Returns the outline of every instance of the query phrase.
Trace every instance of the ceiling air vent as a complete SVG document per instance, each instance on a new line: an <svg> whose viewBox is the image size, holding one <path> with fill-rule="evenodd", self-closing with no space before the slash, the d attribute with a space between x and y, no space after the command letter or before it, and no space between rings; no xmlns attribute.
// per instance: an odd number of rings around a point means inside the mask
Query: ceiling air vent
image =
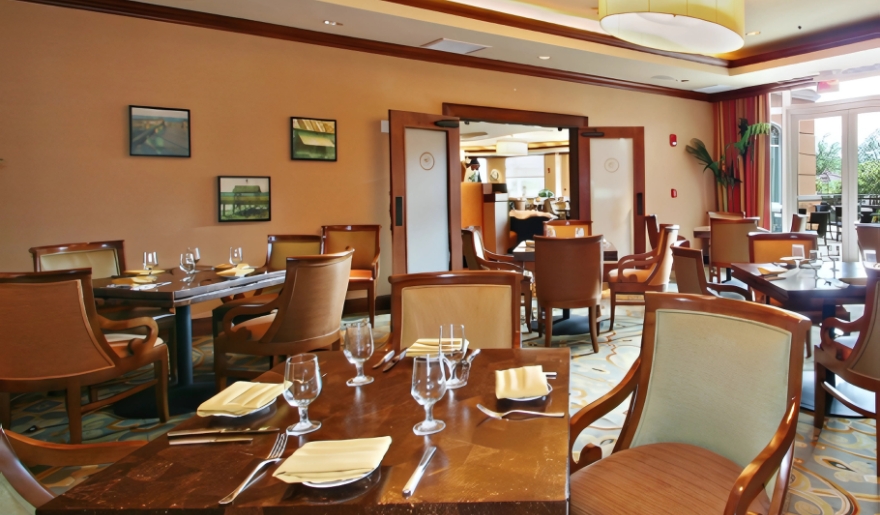
<svg viewBox="0 0 880 515"><path fill-rule="evenodd" d="M489 47L488 46L465 42L442 38L425 44L421 46L425 48L459 54L470 54Z"/></svg>
<svg viewBox="0 0 880 515"><path fill-rule="evenodd" d="M734 89L734 86L724 85L716 85L693 90L700 93L712 94L720 92L727 91Z"/></svg>

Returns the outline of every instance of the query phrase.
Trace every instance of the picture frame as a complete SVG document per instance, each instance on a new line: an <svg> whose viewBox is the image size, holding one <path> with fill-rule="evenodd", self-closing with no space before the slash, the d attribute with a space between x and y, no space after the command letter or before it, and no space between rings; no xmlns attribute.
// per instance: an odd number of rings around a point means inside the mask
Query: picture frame
<svg viewBox="0 0 880 515"><path fill-rule="evenodd" d="M338 141L337 124L336 120L302 117L290 117L291 140L291 160L298 160L321 161L333 162L337 161L338 153L337 145Z"/></svg>
<svg viewBox="0 0 880 515"><path fill-rule="evenodd" d="M218 222L256 222L271 221L271 176L218 176Z"/></svg>
<svg viewBox="0 0 880 515"><path fill-rule="evenodd" d="M129 105L129 150L131 156L169 157L186 158L191 157L191 121L190 110L185 109Z"/></svg>

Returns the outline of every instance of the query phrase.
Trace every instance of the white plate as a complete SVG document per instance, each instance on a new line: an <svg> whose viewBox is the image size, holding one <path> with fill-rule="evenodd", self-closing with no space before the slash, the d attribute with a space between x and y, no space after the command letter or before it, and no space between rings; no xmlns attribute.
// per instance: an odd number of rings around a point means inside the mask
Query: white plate
<svg viewBox="0 0 880 515"><path fill-rule="evenodd" d="M374 469L358 477L342 480L323 482L315 483L317 482L304 482L301 484L314 488L331 488L345 485L350 484L366 477L373 473L377 469Z"/></svg>
<svg viewBox="0 0 880 515"><path fill-rule="evenodd" d="M779 261L786 262L806 261L806 258L802 257L781 257Z"/></svg>
<svg viewBox="0 0 880 515"><path fill-rule="evenodd" d="M548 390L547 394L542 395L538 396L525 398L510 399L506 399L504 400L518 401L530 401L540 399L548 395L553 391L553 387L549 383L547 384Z"/></svg>

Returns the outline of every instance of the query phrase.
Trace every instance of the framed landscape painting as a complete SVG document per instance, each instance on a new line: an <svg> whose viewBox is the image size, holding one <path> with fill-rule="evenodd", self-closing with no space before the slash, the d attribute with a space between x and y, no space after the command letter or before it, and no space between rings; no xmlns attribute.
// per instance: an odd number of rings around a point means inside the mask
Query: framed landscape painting
<svg viewBox="0 0 880 515"><path fill-rule="evenodd" d="M271 202L270 177L232 176L218 176L218 190L219 222L271 221Z"/></svg>
<svg viewBox="0 0 880 515"><path fill-rule="evenodd" d="M337 161L337 141L336 120L291 117L291 159L299 160Z"/></svg>
<svg viewBox="0 0 880 515"><path fill-rule="evenodd" d="M139 106L130 105L130 156L190 157L190 111L186 109L176 109Z"/></svg>

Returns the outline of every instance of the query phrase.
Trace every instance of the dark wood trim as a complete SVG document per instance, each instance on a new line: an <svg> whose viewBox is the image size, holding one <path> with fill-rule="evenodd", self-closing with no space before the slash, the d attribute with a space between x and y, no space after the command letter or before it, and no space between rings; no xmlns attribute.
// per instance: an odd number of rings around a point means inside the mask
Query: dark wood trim
<svg viewBox="0 0 880 515"><path fill-rule="evenodd" d="M479 121L499 123L508 123L551 127L576 128L588 125L588 118L584 116L561 114L491 107L446 103L442 104L442 111L445 116L453 116L465 121Z"/></svg>

